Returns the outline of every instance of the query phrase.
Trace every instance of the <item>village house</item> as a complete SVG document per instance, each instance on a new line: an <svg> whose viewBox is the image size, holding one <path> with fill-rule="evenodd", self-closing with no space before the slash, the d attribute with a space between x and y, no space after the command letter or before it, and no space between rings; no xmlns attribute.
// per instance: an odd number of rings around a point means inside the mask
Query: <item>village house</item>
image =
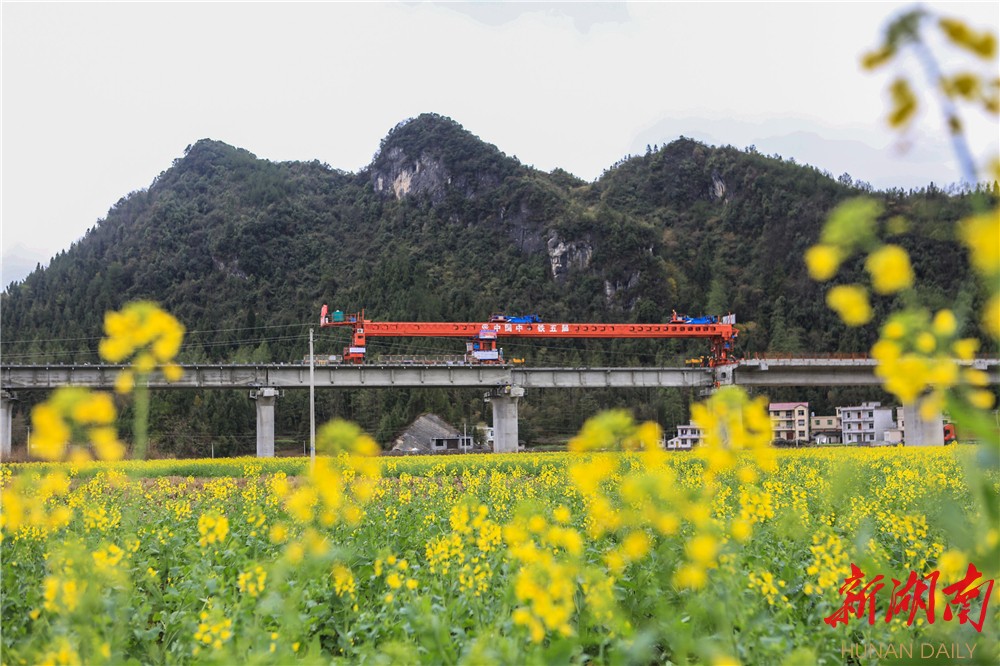
<svg viewBox="0 0 1000 666"><path fill-rule="evenodd" d="M436 415L427 413L420 416L412 423L394 440L391 452L401 453L420 454L452 452L457 453L470 451L473 447L473 436L469 434L464 434Z"/></svg>
<svg viewBox="0 0 1000 666"><path fill-rule="evenodd" d="M838 444L842 442L842 430L840 408L838 407L835 415L824 415L818 416L814 414L810 416L810 421L811 440L816 444L821 445Z"/></svg>
<svg viewBox="0 0 1000 666"><path fill-rule="evenodd" d="M889 407L882 407L880 402L865 402L860 405L841 408L842 440L844 444L851 444L872 445L886 442L886 432L893 429L896 425L893 416L893 409Z"/></svg>
<svg viewBox="0 0 1000 666"><path fill-rule="evenodd" d="M770 403L768 409L773 425L773 437L778 440L797 441L806 442L810 440L810 420L808 402L785 402L783 403Z"/></svg>

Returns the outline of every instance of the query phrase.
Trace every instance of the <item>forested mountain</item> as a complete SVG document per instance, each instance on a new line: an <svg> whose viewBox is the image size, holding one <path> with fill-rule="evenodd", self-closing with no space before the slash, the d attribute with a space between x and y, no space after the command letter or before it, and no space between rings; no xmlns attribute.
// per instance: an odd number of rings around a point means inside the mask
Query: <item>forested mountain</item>
<svg viewBox="0 0 1000 666"><path fill-rule="evenodd" d="M370 166L353 175L317 162L274 163L208 138L192 145L146 189L124 196L86 236L2 295L3 363L96 362L103 313L137 298L157 300L183 322L189 331L181 361L298 361L306 354L306 335L324 303L350 312L364 308L373 320L484 320L493 312L536 313L548 321L665 321L673 310L694 314L736 313L742 328L738 351L858 351L868 349L875 329L845 329L823 304L824 287L808 280L802 258L834 204L862 192L847 179L748 150L710 147L684 138L614 165L590 184L560 169L547 173L525 166L443 116L426 114L399 124L384 138ZM951 227L971 207L969 195L949 195L931 187L919 192L871 193L884 201L889 215L904 214L913 224L899 241L910 250L933 305L973 302L978 296ZM253 409L243 393L180 393L157 396L158 419L152 428L162 451L192 452L211 438L227 453L253 451ZM320 417L336 413L357 420L384 442L421 411L434 409L457 423L480 421L485 413L479 392L330 392L321 394ZM626 404L669 427L686 418L687 395L648 390L628 397L604 392L538 393L522 403L522 430L529 440L572 432L587 413L613 403ZM563 342L553 345L505 343L507 356L523 356L528 364L676 364L705 351L700 342ZM369 341L370 353L461 353L461 341ZM278 406L278 436L303 440L305 397L289 393ZM347 335L324 330L317 333L317 354L340 353ZM895 305L887 300L876 305L883 313Z"/></svg>

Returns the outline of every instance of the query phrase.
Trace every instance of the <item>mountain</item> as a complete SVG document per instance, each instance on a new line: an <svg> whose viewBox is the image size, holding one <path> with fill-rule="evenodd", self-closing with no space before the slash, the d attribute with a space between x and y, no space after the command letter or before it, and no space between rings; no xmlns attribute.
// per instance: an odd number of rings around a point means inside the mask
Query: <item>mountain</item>
<svg viewBox="0 0 1000 666"><path fill-rule="evenodd" d="M19 281L36 269L40 268L43 263L47 263L48 257L41 251L18 243L0 256L0 284L8 284Z"/></svg>
<svg viewBox="0 0 1000 666"><path fill-rule="evenodd" d="M370 166L349 174L315 161L274 163L208 138L193 144L145 190L122 197L84 238L2 294L4 362L99 362L96 351L104 312L138 298L157 300L189 328L182 361L296 361L306 354L305 336L323 304L382 320L483 320L493 312L536 313L551 321L664 321L673 310L694 314L736 313L742 328L739 351L863 351L873 342L874 330L844 328L823 304L825 287L808 280L802 258L832 207L863 190L813 169L747 150L713 147L685 138L620 161L590 184L558 168L549 174L524 165L443 116L427 114L399 123L383 140ZM970 209L970 197L928 190L878 192L890 213L910 217L912 228L900 240L911 252L932 304L972 303L978 296L950 226ZM163 450L174 450L200 438L228 438L231 451L252 450L252 408L240 397L159 397ZM417 392L334 394L322 409L354 418L385 441L418 413L437 410L456 421L482 418L481 395ZM562 341L555 345L507 345L507 354L538 364L674 364L705 351L698 342ZM641 416L674 423L686 417L686 400L649 391L639 399L583 392L577 395L543 396L527 401L522 413L529 438L570 433L582 417L608 401L640 406ZM463 347L453 341L372 342L373 352L456 353ZM279 411L279 427L296 437L302 433L301 398L289 395ZM316 353L340 353L346 337L321 331ZM171 418L200 410L225 412L232 426L220 426L209 417ZM883 313L896 305L888 300L876 306Z"/></svg>

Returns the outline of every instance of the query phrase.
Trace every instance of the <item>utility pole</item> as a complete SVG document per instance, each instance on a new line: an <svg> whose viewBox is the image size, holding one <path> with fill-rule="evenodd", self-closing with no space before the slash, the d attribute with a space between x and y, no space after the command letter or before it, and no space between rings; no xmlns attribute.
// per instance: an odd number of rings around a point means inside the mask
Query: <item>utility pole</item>
<svg viewBox="0 0 1000 666"><path fill-rule="evenodd" d="M314 372L315 364L314 360L313 337L314 329L310 327L309 334L309 376L310 406L310 470L315 466L315 435L316 431L315 424L315 379Z"/></svg>

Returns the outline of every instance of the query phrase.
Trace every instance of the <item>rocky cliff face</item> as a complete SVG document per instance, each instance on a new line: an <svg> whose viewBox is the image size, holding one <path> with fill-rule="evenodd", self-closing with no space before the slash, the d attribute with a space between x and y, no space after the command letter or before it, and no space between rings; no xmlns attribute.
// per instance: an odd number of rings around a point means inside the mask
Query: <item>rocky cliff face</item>
<svg viewBox="0 0 1000 666"><path fill-rule="evenodd" d="M639 283L640 271L632 271L624 281L618 279L613 283L609 280L604 280L604 288L605 302L610 306L618 295L634 289ZM629 309L635 303L633 298L629 303Z"/></svg>
<svg viewBox="0 0 1000 666"><path fill-rule="evenodd" d="M463 199L475 199L489 194L508 178L516 176L524 169L517 160L506 156L494 146L483 142L451 119L435 114L423 114L418 117L401 122L387 135L369 169L372 187L379 194L397 199L425 195L435 204L442 202L449 192L457 191Z"/></svg>
<svg viewBox="0 0 1000 666"><path fill-rule="evenodd" d="M391 194L397 200L413 195L427 195L433 203L438 203L444 198L446 186L451 184L451 176L448 170L440 160L424 153L415 159L408 155L399 147L391 147L380 157L381 165L372 171L372 186L376 192L387 196Z"/></svg>
<svg viewBox="0 0 1000 666"><path fill-rule="evenodd" d="M712 185L710 193L713 199L721 200L725 200L727 195L727 189L725 183L717 171L713 171L712 176Z"/></svg>
<svg viewBox="0 0 1000 666"><path fill-rule="evenodd" d="M564 281L571 270L584 270L588 268L594 251L592 244L588 241L565 242L554 234L547 241L547 251L549 256L552 276L555 281Z"/></svg>
<svg viewBox="0 0 1000 666"><path fill-rule="evenodd" d="M581 273L591 268L596 241L589 237L568 240L560 237L552 222L564 212L568 198L565 191L547 178L534 174L529 182L526 178L531 171L489 144L485 144L449 119L431 114L426 114L397 125L384 140L369 170L368 179L374 192L387 199L402 200L413 197L426 198L434 207L443 203L442 217L454 223L480 227L482 234L499 234L508 238L522 255L547 254L552 281L563 283L574 273Z"/></svg>

